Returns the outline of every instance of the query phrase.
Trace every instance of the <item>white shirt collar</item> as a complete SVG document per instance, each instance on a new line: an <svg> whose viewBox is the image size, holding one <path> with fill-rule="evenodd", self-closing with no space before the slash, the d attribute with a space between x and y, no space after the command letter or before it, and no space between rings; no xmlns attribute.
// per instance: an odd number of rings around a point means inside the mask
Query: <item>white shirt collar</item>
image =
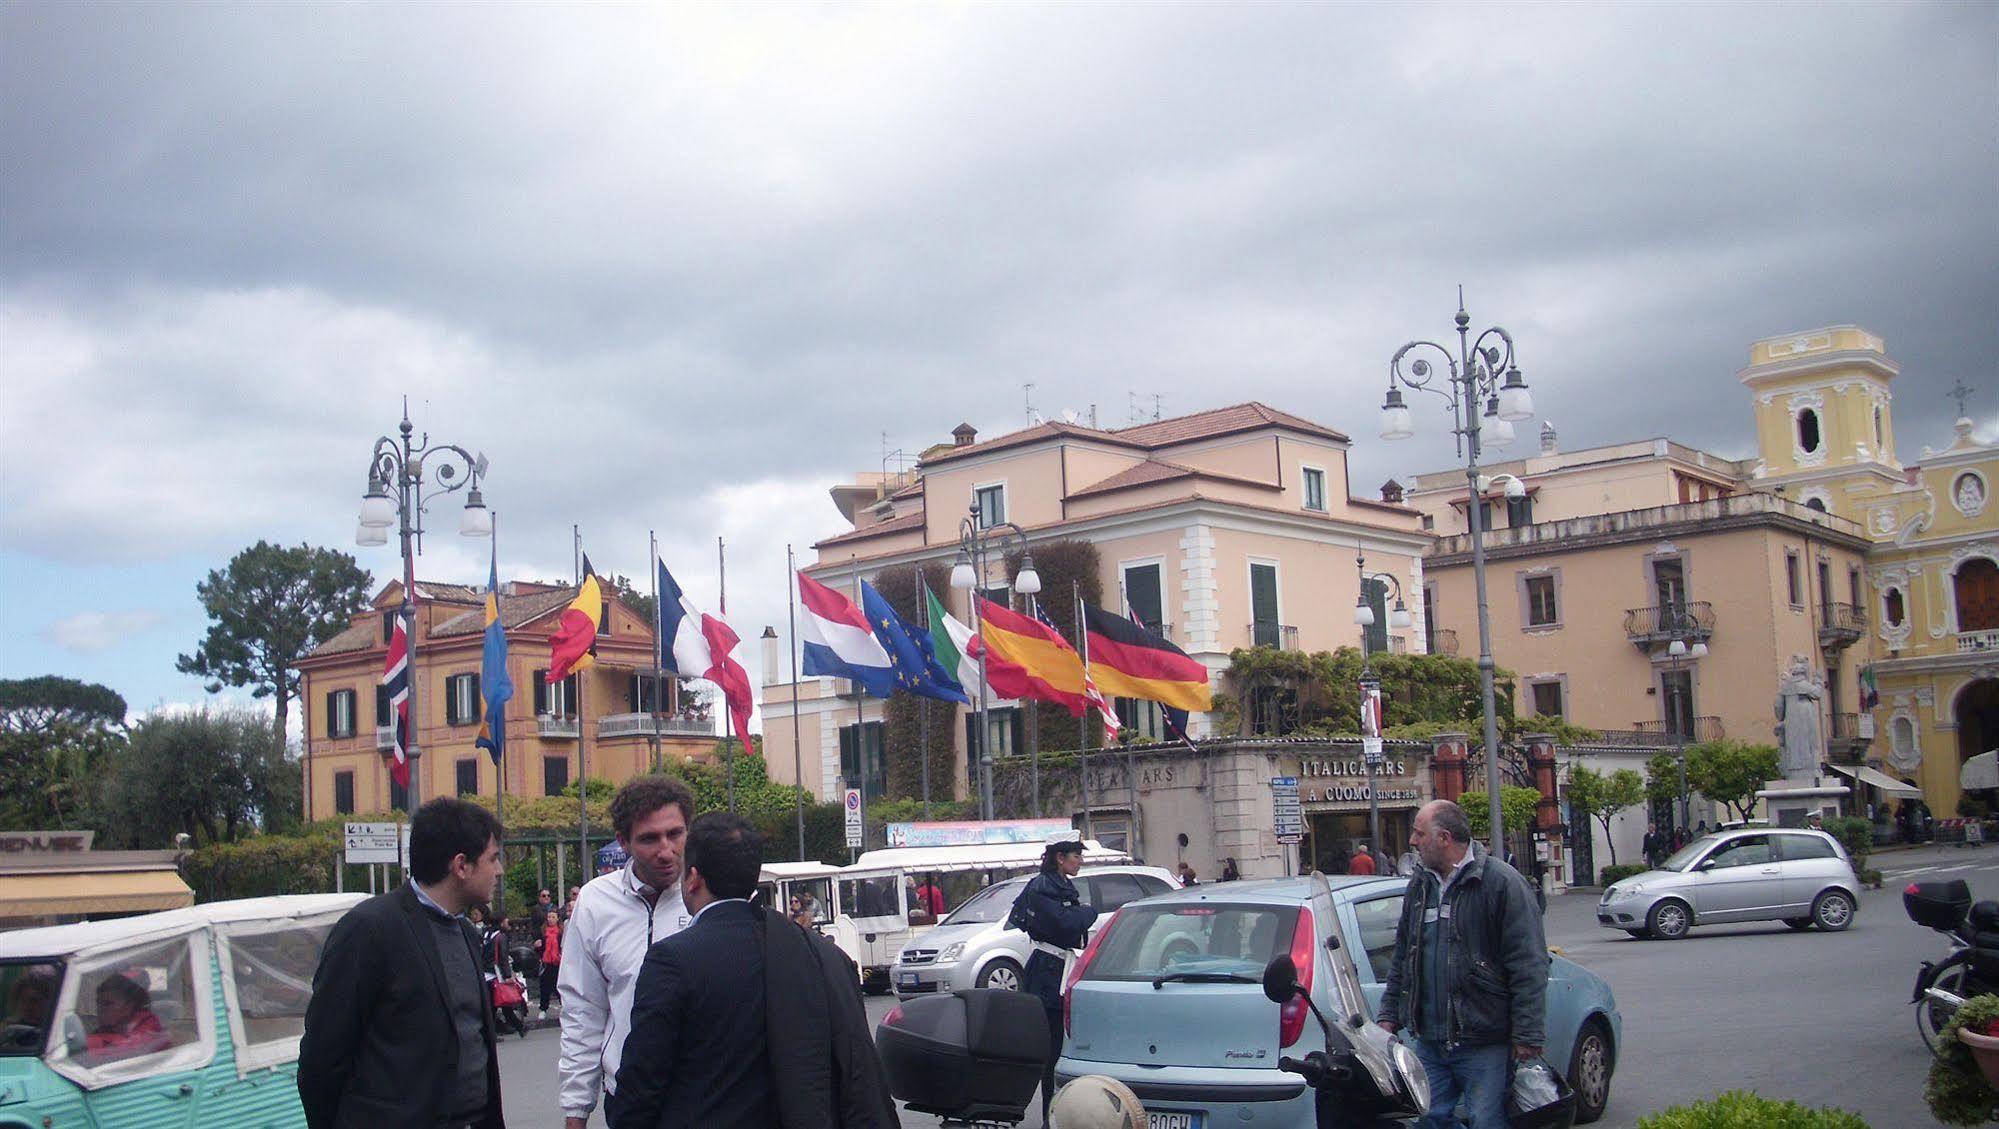
<svg viewBox="0 0 1999 1129"><path fill-rule="evenodd" d="M728 898L726 899L717 899L708 903L693 914L689 921L688 927L691 928L699 919L704 914L713 906L732 902L748 904L749 898Z"/></svg>

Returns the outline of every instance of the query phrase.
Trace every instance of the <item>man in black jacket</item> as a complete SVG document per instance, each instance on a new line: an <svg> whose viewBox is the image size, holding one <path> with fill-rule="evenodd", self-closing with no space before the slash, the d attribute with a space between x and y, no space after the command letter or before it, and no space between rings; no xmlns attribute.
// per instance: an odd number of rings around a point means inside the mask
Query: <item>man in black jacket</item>
<svg viewBox="0 0 1999 1129"><path fill-rule="evenodd" d="M490 901L502 872L500 823L485 809L451 797L425 803L412 818L409 861L412 883L356 906L331 930L315 975L299 1052L297 1084L309 1129L504 1129L491 1000L480 973L479 938L463 915L470 906Z"/></svg>
<svg viewBox="0 0 1999 1129"><path fill-rule="evenodd" d="M630 1029L606 1117L613 1129L826 1129L888 1129L896 1123L862 1009L853 967L830 944L751 902L762 865L762 839L747 819L715 811L696 819L689 829L683 855L682 892L693 919L685 929L653 945L639 973Z"/></svg>
<svg viewBox="0 0 1999 1129"><path fill-rule="evenodd" d="M1469 822L1461 806L1441 799L1419 809L1410 838L1423 863L1408 885L1378 1016L1388 1031L1408 1030L1429 1078L1431 1101L1424 1129L1448 1129L1460 1124L1454 1112L1462 1096L1468 1108L1471 1129L1505 1129L1509 1057L1524 1061L1539 1057L1545 1044L1545 999L1550 964L1538 909L1523 877L1504 861L1486 855L1472 839Z"/></svg>

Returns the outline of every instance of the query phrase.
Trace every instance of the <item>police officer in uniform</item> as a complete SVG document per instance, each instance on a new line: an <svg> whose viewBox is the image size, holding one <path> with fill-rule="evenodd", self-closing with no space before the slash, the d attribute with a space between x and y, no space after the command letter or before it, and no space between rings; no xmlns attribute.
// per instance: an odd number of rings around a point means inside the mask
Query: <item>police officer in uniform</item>
<svg viewBox="0 0 1999 1129"><path fill-rule="evenodd" d="M1072 828L1049 836L1038 875L1027 882L1009 914L1008 927L1024 929L1033 944L1023 974L1023 991L1039 998L1045 1008L1050 1036L1050 1051L1044 1070L1042 1089L1043 1124L1047 1126L1049 1106L1053 1096L1054 1069L1063 1040L1062 997L1065 963L1071 952L1082 947L1098 912L1083 902L1072 878L1082 867L1084 845L1080 836Z"/></svg>

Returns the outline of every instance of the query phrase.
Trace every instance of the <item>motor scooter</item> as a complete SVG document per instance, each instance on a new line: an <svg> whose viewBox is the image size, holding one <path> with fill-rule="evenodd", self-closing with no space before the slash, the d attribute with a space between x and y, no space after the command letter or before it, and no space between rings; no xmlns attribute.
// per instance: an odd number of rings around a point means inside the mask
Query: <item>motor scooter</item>
<svg viewBox="0 0 1999 1129"><path fill-rule="evenodd" d="M1916 1026L1928 1049L1936 1049L1938 1034L1966 999L1999 991L1999 902L1981 901L1973 905L1967 883L1962 880L1910 884L1903 893L1905 911L1912 920L1945 935L1950 948L1941 959L1922 963L1910 1002L1916 1007Z"/></svg>
<svg viewBox="0 0 1999 1129"><path fill-rule="evenodd" d="M1297 966L1289 955L1280 955L1266 965L1263 976L1263 994L1274 1003L1283 1004L1302 998L1324 1033L1324 1050L1310 1052L1301 1060L1286 1055L1278 1061L1279 1070L1300 1075L1314 1091L1317 1129L1389 1129L1403 1126L1428 1110L1429 1088L1426 1072L1413 1050L1359 1013L1336 1024L1328 1020L1298 981Z"/></svg>

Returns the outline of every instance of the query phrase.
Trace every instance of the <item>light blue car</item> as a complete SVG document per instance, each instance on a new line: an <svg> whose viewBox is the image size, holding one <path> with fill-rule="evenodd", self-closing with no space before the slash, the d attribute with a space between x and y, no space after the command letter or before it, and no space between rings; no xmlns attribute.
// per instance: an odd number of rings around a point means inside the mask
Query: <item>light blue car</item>
<svg viewBox="0 0 1999 1129"><path fill-rule="evenodd" d="M1281 1055L1299 1056L1322 1045L1322 1035L1301 1009L1279 1008L1261 994L1264 964L1278 955L1291 954L1319 1007L1333 1017L1364 1011L1371 1019L1380 999L1406 887L1404 879L1318 876L1201 885L1127 904L1078 962L1082 970L1064 1005L1068 1032L1057 1068L1058 1084L1086 1074L1104 1074L1129 1084L1146 1107L1152 1129L1229 1129L1240 1124L1315 1129L1313 1100L1299 1077L1276 1068ZM1566 1073L1578 1096L1577 1122L1595 1121L1604 1112L1621 1037L1621 1020L1611 990L1600 977L1562 956L1552 957L1547 1002L1548 1060Z"/></svg>

